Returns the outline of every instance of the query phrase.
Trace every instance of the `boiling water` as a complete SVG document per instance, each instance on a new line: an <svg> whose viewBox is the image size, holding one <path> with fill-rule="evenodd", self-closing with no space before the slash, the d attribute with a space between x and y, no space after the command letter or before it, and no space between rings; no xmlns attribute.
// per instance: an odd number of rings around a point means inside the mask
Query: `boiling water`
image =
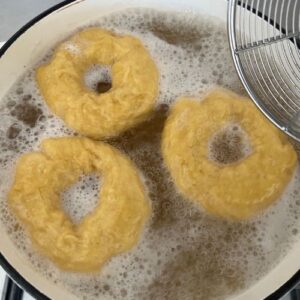
<svg viewBox="0 0 300 300"><path fill-rule="evenodd" d="M208 158L220 164L229 164L240 161L250 155L252 152L250 141L247 134L239 124L233 123L229 123L223 128L215 133L211 138L208 145Z"/></svg>
<svg viewBox="0 0 300 300"><path fill-rule="evenodd" d="M281 200L255 219L243 222L229 222L209 216L181 196L176 189L163 165L160 149L161 134L170 106L178 96L186 95L199 96L217 84L242 93L229 53L224 23L194 14L158 12L144 9L117 12L102 18L97 25L122 33L130 33L140 38L149 50L160 71L160 91L158 104L152 118L109 142L123 151L134 161L143 174L152 203L153 211L152 217L138 245L131 251L113 258L103 268L99 273L85 275L61 271L45 258L39 256L33 248L22 227L9 212L6 202L6 195L13 179L15 161L20 154L37 149L42 138L75 134L47 109L38 91L34 77L34 70L29 71L16 84L2 102L0 129L1 141L0 145L1 211L0 218L2 223L20 251L39 273L83 299L99 298L104 299L223 299L229 295L237 293L251 285L274 267L285 254L290 245L298 238L300 208L299 191L299 170L296 174ZM92 176L88 178L82 178L81 182L62 194L62 208L77 222L95 207L97 201L98 179ZM76 50L75 45L69 45L70 52Z"/></svg>

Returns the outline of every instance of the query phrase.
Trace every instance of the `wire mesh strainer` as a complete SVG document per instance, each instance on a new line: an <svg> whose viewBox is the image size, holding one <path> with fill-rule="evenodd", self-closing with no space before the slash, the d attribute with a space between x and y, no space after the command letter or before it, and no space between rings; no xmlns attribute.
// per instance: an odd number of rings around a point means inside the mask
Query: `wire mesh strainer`
<svg viewBox="0 0 300 300"><path fill-rule="evenodd" d="M234 62L240 78L243 84L250 96L266 116L281 129L291 136L300 141L300 38L300 0L229 0L228 7L228 28L230 45Z"/></svg>

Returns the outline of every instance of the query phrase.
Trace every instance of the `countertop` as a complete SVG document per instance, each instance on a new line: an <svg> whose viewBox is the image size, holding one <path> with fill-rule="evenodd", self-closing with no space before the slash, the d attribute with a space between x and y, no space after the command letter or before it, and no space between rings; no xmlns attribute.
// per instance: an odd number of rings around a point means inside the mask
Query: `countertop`
<svg viewBox="0 0 300 300"><path fill-rule="evenodd" d="M12 35L21 27L29 21L34 17L45 10L58 3L62 2L62 0L0 0L0 41L4 41L8 39Z"/></svg>

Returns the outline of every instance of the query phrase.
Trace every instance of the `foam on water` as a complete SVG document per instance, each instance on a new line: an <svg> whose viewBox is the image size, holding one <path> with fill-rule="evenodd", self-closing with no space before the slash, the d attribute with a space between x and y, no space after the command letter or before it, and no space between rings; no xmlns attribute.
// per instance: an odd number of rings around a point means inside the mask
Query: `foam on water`
<svg viewBox="0 0 300 300"><path fill-rule="evenodd" d="M208 145L208 158L220 164L228 164L240 161L250 155L252 151L249 139L246 133L240 125L233 123L229 123L223 128L217 132L212 136Z"/></svg>
<svg viewBox="0 0 300 300"><path fill-rule="evenodd" d="M61 271L54 265L35 251L22 227L9 212L6 201L6 195L13 179L15 161L20 154L37 149L41 140L47 137L70 135L76 135L64 126L63 122L52 114L45 105L36 86L33 70L27 73L20 79L2 102L0 112L0 179L0 218L1 222L21 253L42 276L67 289L82 299L198 299L223 299L228 295L237 293L257 281L277 264L295 240L299 239L299 227L300 199L299 188L300 173L298 169L281 200L255 219L243 222L228 222L210 216L179 195L163 163L160 151L161 132L171 104L181 95L199 96L217 84L241 93L241 87L231 61L224 23L200 15L188 13L168 13L142 9L135 9L113 13L100 20L98 25L122 33L130 33L140 38L149 50L160 70L160 88L159 101L152 119L123 134L119 137L108 141L113 145L124 151L136 164L143 175L149 191L153 209L152 217L138 245L131 251L113 258L97 274L79 274ZM76 222L93 209L98 201L95 195L98 188L95 178L90 179L85 178L64 194L62 206L72 218ZM80 56L77 45L68 45L70 51L75 51Z"/></svg>
<svg viewBox="0 0 300 300"><path fill-rule="evenodd" d="M94 65L86 72L85 76L84 81L87 87L91 90L97 91L97 86L101 83L111 83L112 80L111 75L111 67L106 65Z"/></svg>
<svg viewBox="0 0 300 300"><path fill-rule="evenodd" d="M76 224L80 223L81 220L96 207L99 202L99 193L101 186L99 177L95 174L89 174L91 175L81 176L78 182L73 185L67 190L63 192L61 196L62 206L63 210L70 216L71 220Z"/></svg>

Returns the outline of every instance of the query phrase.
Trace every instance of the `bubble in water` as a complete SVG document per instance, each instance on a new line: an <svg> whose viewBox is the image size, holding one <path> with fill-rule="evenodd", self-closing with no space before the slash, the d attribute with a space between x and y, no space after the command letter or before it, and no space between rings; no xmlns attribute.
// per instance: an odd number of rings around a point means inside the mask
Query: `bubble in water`
<svg viewBox="0 0 300 300"><path fill-rule="evenodd" d="M111 87L112 78L111 71L111 67L106 65L94 65L86 72L84 80L87 87L91 90L101 93L107 92Z"/></svg>
<svg viewBox="0 0 300 300"><path fill-rule="evenodd" d="M214 134L211 139L208 146L209 154L209 158L214 161L220 164L224 164L224 165L238 162L245 158L251 154L251 147L249 139L245 131L241 128L239 124L228 124L223 128Z"/></svg>
<svg viewBox="0 0 300 300"><path fill-rule="evenodd" d="M87 214L92 212L99 203L99 192L101 188L101 182L99 176L96 174L92 174L90 175L82 176L79 180L68 189L61 194L62 207L63 209L75 224L78 224Z"/></svg>

